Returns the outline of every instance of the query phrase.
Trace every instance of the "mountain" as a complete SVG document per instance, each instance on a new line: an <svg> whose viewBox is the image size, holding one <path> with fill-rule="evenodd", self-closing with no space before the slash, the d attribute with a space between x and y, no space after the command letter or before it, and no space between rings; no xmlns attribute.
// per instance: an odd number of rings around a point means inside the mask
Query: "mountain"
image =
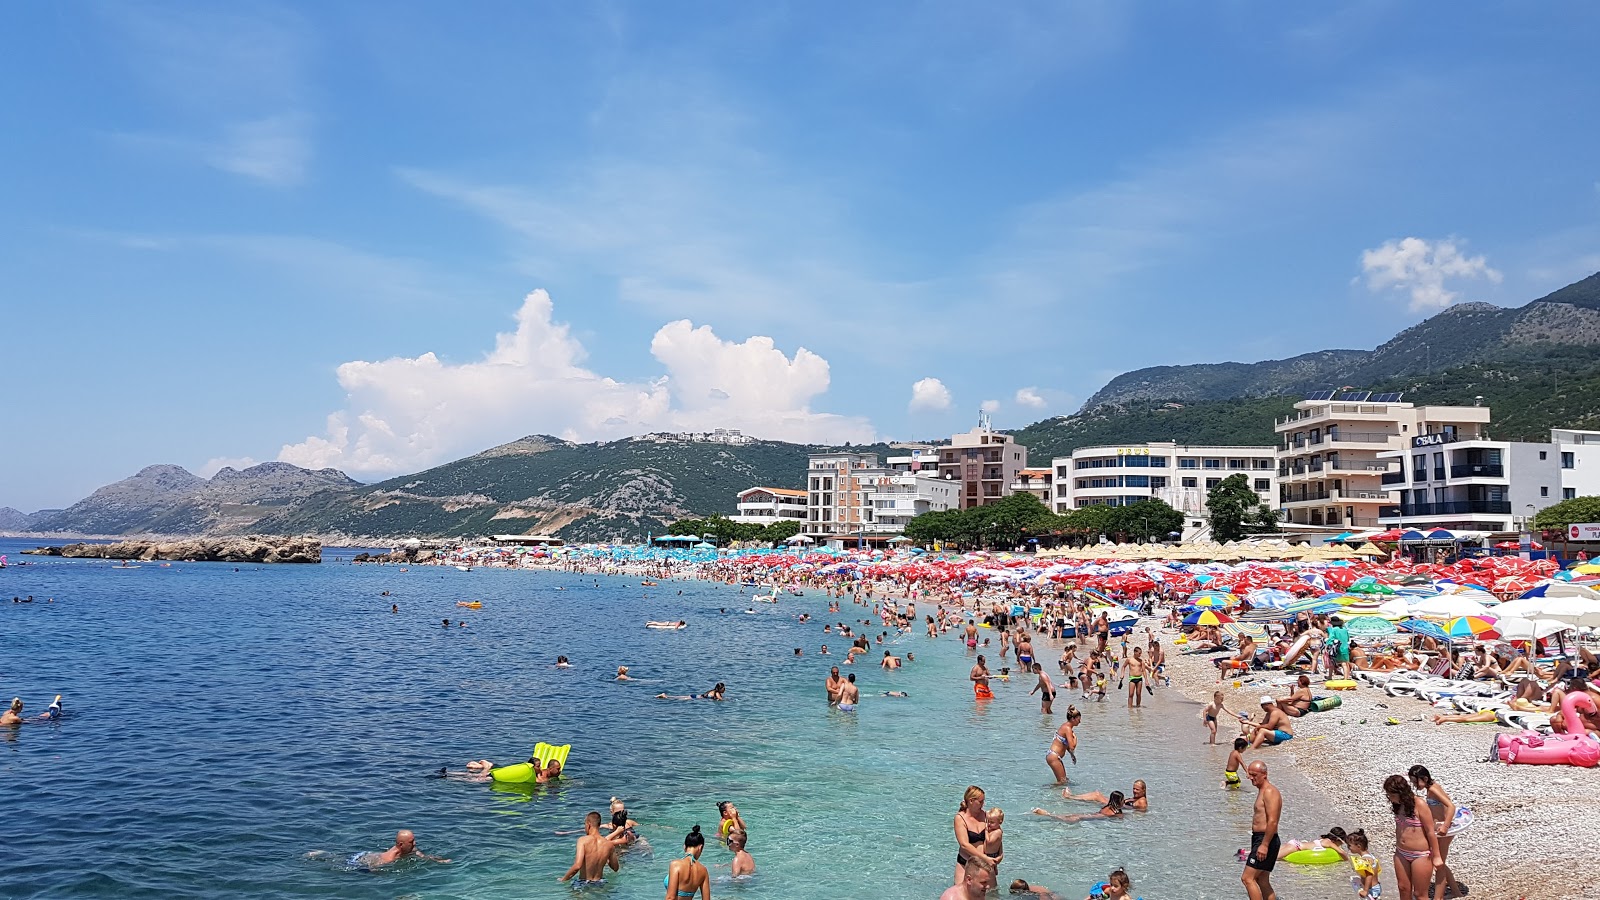
<svg viewBox="0 0 1600 900"><path fill-rule="evenodd" d="M33 516L10 507L0 507L0 533L26 533Z"/></svg>
<svg viewBox="0 0 1600 900"><path fill-rule="evenodd" d="M1454 306L1404 331L1373 350L1323 350L1281 360L1154 367L1136 370L1112 379L1075 414L1041 421L1014 432L1035 465L1085 446L1161 440L1195 444L1273 444L1272 422L1310 391L1352 387L1376 391L1400 391L1415 403L1468 404L1480 401L1494 409L1493 436L1509 440L1547 440L1551 426L1600 428L1600 333L1600 277L1598 273L1515 309L1471 302Z"/></svg>
<svg viewBox="0 0 1600 900"><path fill-rule="evenodd" d="M1125 404L1138 401L1190 401L1296 395L1348 385L1365 388L1386 380L1437 373L1456 366L1516 357L1519 349L1546 345L1600 347L1600 275L1596 274L1515 309L1483 303L1459 303L1404 331L1373 350L1323 350L1282 360L1153 367L1132 371L1112 379L1083 405L1086 411L1105 404Z"/></svg>
<svg viewBox="0 0 1600 900"><path fill-rule="evenodd" d="M321 493L347 494L361 485L336 469L307 470L286 463L268 462L241 471L225 467L208 480L175 465L152 465L128 478L103 487L65 509L34 514L26 525L29 532L98 535L174 535L237 534L252 530L255 523L269 515L291 508Z"/></svg>
<svg viewBox="0 0 1600 900"><path fill-rule="evenodd" d="M751 486L801 486L809 453L825 448L769 441L732 445L653 435L600 443L580 444L537 434L412 475L395 478L346 494L325 494L255 524L262 533L313 533L348 536L473 536L497 533L552 533L573 541L643 538L682 516L733 513L736 492ZM886 455L886 445L852 448Z"/></svg>

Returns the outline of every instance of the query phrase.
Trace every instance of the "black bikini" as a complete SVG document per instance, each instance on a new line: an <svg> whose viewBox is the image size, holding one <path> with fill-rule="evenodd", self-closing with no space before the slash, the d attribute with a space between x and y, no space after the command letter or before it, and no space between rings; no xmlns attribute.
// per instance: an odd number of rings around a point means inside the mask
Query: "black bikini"
<svg viewBox="0 0 1600 900"><path fill-rule="evenodd" d="M986 841L986 835L987 827L985 823L984 831L974 832L969 827L967 830L968 843L974 846L982 846L982 842ZM963 866L968 862L967 858L961 855L958 850L956 862L958 866Z"/></svg>

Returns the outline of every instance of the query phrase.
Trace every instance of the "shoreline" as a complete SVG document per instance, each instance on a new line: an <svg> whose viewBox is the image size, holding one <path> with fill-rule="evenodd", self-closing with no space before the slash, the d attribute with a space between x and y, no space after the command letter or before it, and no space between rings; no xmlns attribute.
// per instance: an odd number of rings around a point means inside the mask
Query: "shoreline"
<svg viewBox="0 0 1600 900"><path fill-rule="evenodd" d="M1494 736L1509 729L1489 725L1431 724L1434 708L1424 700L1392 697L1364 683L1355 690L1339 692L1341 707L1294 719L1295 738L1280 749L1250 753L1246 759L1291 766L1308 781L1333 814L1325 826L1364 827L1372 839L1372 851L1383 864L1384 896L1395 896L1392 850L1392 815L1380 787L1385 775L1404 774L1411 765L1424 764L1457 805L1472 808L1475 823L1457 837L1450 850L1449 867L1471 896L1492 900L1583 900L1594 896L1594 880L1574 870L1572 861L1581 856L1588 826L1580 824L1593 812L1597 770L1558 766L1517 766L1485 761ZM1217 684L1209 655L1186 656L1173 653L1167 661L1173 688L1199 703L1208 703L1213 690L1221 689L1230 711L1258 711L1260 695L1285 696L1286 688L1271 682L1293 676L1259 674L1235 690L1230 679ZM1218 745L1237 736L1223 724L1218 730ZM1286 793L1285 805L1305 801ZM1384 724L1392 716L1400 725Z"/></svg>

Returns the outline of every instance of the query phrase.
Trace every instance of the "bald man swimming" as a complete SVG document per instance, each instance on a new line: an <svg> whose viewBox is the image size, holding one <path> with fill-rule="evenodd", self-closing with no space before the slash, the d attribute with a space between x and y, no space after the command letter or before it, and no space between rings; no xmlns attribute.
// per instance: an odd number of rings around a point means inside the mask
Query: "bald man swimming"
<svg viewBox="0 0 1600 900"><path fill-rule="evenodd" d="M407 858L417 858L440 863L450 863L449 859L428 855L418 849L414 833L410 830L399 830L393 846L380 854L368 854L364 861L367 866L380 866L389 865Z"/></svg>

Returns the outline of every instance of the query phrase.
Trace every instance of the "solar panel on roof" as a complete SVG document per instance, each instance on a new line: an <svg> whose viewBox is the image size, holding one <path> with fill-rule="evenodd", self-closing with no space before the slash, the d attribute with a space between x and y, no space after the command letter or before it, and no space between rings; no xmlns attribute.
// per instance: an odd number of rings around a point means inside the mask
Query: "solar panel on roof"
<svg viewBox="0 0 1600 900"><path fill-rule="evenodd" d="M1371 402L1378 403L1393 403L1400 402L1402 392L1387 392L1375 394L1371 397Z"/></svg>
<svg viewBox="0 0 1600 900"><path fill-rule="evenodd" d="M1318 391L1307 394L1305 399L1309 401L1318 401L1331 400L1336 392L1331 390L1327 391Z"/></svg>
<svg viewBox="0 0 1600 900"><path fill-rule="evenodd" d="M1371 395L1371 391L1354 391L1344 393L1340 399L1344 401L1353 402L1366 402Z"/></svg>

